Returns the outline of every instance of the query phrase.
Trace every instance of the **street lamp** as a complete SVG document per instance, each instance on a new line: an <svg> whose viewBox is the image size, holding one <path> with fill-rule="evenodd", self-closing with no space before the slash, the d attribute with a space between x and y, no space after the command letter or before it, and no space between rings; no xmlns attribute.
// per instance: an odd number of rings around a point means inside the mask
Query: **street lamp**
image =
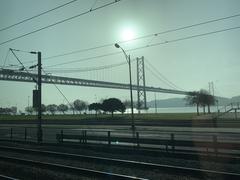
<svg viewBox="0 0 240 180"><path fill-rule="evenodd" d="M129 66L129 70L130 86L130 90L131 106L131 121L132 125L131 123L131 128L133 131L134 133L135 129L134 117L133 110L133 98L132 89L132 85L131 70L131 64L130 55L128 56L125 51L119 44L115 43L115 47L118 48L120 48L124 54L126 59Z"/></svg>

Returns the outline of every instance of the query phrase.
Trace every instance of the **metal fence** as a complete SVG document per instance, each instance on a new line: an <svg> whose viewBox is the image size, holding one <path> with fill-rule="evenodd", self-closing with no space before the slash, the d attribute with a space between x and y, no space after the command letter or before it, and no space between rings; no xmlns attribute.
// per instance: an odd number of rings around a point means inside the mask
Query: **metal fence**
<svg viewBox="0 0 240 180"><path fill-rule="evenodd" d="M230 153L240 155L240 142L239 144L240 133L224 133L202 132L170 132L148 131L136 131L136 132L124 130L101 130L85 129L63 128L43 128L43 143L73 144L79 144L83 145L90 144L99 144L109 146L123 146L141 148L149 148L157 150L162 150L170 152L174 152L179 150L190 151L210 152L217 153ZM37 142L37 128L29 127L0 127L0 140L14 141Z"/></svg>

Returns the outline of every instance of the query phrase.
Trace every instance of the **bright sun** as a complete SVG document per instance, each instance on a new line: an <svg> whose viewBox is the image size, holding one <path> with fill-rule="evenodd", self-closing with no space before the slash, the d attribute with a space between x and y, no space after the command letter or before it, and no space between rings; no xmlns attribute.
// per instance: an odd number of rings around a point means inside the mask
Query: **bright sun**
<svg viewBox="0 0 240 180"><path fill-rule="evenodd" d="M133 29L129 28L125 28L124 30L123 28L121 35L122 33L122 39L125 41L131 40L135 38L135 34Z"/></svg>

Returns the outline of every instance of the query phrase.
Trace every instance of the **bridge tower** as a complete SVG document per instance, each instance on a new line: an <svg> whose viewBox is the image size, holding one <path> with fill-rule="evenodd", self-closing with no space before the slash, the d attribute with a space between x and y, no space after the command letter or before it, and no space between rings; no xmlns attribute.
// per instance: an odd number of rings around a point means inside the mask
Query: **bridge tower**
<svg viewBox="0 0 240 180"><path fill-rule="evenodd" d="M142 109L147 109L146 97L145 80L145 76L144 61L144 57L142 56L141 58L137 58L137 107L139 110Z"/></svg>

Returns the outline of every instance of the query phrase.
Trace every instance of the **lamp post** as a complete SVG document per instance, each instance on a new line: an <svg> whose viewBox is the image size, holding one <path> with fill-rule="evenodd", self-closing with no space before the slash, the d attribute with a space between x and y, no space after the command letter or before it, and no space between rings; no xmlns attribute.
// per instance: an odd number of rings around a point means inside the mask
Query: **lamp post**
<svg viewBox="0 0 240 180"><path fill-rule="evenodd" d="M131 128L133 131L134 134L135 128L134 118L133 107L133 100L132 87L132 83L131 70L131 66L130 55L128 56L125 51L119 44L115 43L115 47L118 48L120 48L124 54L127 61L129 67L129 71L130 85L130 90L131 106Z"/></svg>

